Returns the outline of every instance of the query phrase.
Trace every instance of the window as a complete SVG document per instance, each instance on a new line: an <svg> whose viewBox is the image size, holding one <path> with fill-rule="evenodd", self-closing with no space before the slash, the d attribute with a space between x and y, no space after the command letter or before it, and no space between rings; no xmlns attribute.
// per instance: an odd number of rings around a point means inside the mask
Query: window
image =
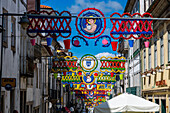
<svg viewBox="0 0 170 113"><path fill-rule="evenodd" d="M170 62L170 31L168 31L168 62Z"/></svg>
<svg viewBox="0 0 170 113"><path fill-rule="evenodd" d="M155 75L154 80L154 86L156 83L157 75Z"/></svg>
<svg viewBox="0 0 170 113"><path fill-rule="evenodd" d="M151 76L149 76L149 86L151 82Z"/></svg>
<svg viewBox="0 0 170 113"><path fill-rule="evenodd" d="M160 57L161 65L165 64L164 63L164 50L163 39L163 35L160 39Z"/></svg>
<svg viewBox="0 0 170 113"><path fill-rule="evenodd" d="M3 29L4 27L3 34L3 42L4 40L3 45L7 47L8 45L7 46L8 38L8 16L4 16L3 23ZM8 13L8 11L7 10L3 8L3 13Z"/></svg>
<svg viewBox="0 0 170 113"><path fill-rule="evenodd" d="M15 48L16 42L16 20L13 16L11 19L11 47Z"/></svg>
<svg viewBox="0 0 170 113"><path fill-rule="evenodd" d="M157 41L155 41L154 44L154 66L156 69L157 65Z"/></svg>
<svg viewBox="0 0 170 113"><path fill-rule="evenodd" d="M148 68L150 71L151 67L151 47L149 47L149 53L148 62L149 60L148 64Z"/></svg>
<svg viewBox="0 0 170 113"><path fill-rule="evenodd" d="M146 65L146 51L144 49L144 71L145 73Z"/></svg>
<svg viewBox="0 0 170 113"><path fill-rule="evenodd" d="M144 77L144 86L146 83L146 77Z"/></svg>

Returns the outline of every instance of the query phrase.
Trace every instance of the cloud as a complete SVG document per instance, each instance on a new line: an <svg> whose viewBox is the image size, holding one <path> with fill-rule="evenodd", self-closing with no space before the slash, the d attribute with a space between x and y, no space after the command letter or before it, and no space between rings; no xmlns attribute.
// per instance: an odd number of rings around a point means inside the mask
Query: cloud
<svg viewBox="0 0 170 113"><path fill-rule="evenodd" d="M96 58L101 58L102 56L109 57L107 56L115 57L115 54L114 54L107 52L102 52L104 53L100 53L94 56L98 57Z"/></svg>
<svg viewBox="0 0 170 113"><path fill-rule="evenodd" d="M67 7L68 10L72 13L77 13L81 11L83 9L90 7L94 7L101 10L103 12L107 13L112 11L116 11L123 10L123 8L121 4L115 1L113 1L109 0L108 2L102 1L94 2L90 2L90 0L75 0L75 4L70 7Z"/></svg>

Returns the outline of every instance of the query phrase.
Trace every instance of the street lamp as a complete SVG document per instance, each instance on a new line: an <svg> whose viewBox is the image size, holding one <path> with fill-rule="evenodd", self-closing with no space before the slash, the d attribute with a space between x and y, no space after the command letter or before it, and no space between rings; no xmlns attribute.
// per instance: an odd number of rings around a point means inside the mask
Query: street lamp
<svg viewBox="0 0 170 113"><path fill-rule="evenodd" d="M21 27L25 30L28 26L30 23L28 19L27 13L24 13L23 17L21 17L19 22L17 23L21 24Z"/></svg>

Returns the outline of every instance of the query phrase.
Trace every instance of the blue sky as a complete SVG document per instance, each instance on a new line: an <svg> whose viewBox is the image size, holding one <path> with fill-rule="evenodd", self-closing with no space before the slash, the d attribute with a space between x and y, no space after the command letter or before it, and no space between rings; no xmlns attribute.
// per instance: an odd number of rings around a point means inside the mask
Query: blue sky
<svg viewBox="0 0 170 113"><path fill-rule="evenodd" d="M51 7L55 10L59 11L59 12L63 11L67 11L71 12L74 16L79 14L80 11L89 7L94 7L101 10L104 13L105 17L109 17L112 13L116 12L123 13L127 0L41 0L41 5L46 5ZM89 45L90 46L85 46L85 43L82 41L80 41L81 47L75 47L71 45L71 49L68 51L73 52L73 56L81 57L82 56L85 54L92 54L98 56L115 56L113 55L118 53L114 51L113 52L111 45L108 47L102 47L102 40L100 39L97 46L94 46L95 40L96 39L85 39L88 41ZM72 33L70 37L66 39L71 39L73 36L78 35L80 36L77 31L75 25L75 18L73 18L71 23L70 25L72 29ZM105 32L101 35L106 35L110 36L110 31L112 27L111 23L109 19L107 19L106 22L106 27ZM62 44L60 45L64 45L63 42L64 38L60 37L58 37L57 40L58 41ZM113 39L112 40L113 42Z"/></svg>

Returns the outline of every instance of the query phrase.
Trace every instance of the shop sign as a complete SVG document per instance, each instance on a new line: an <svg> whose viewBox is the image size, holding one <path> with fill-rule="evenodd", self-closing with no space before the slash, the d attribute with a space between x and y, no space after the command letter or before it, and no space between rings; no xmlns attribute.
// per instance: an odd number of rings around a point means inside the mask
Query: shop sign
<svg viewBox="0 0 170 113"><path fill-rule="evenodd" d="M6 90L11 90L13 88L11 87L16 87L16 78L2 78L2 87L5 87Z"/></svg>

